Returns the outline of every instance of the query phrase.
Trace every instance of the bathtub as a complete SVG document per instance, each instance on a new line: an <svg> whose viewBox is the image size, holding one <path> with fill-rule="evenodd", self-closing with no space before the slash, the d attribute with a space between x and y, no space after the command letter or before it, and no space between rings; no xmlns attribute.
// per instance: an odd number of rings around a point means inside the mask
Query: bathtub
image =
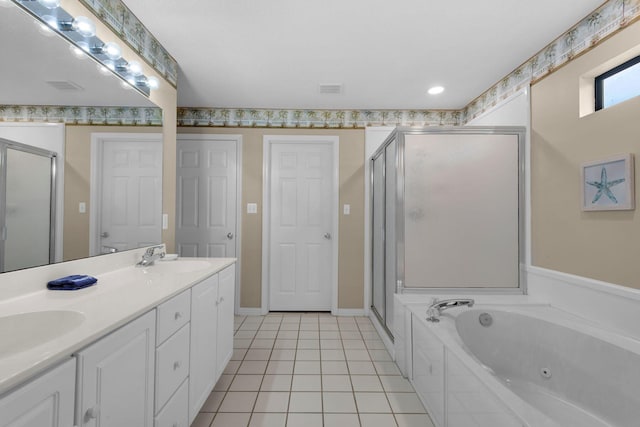
<svg viewBox="0 0 640 427"><path fill-rule="evenodd" d="M425 321L426 305L408 305L411 317L411 380L437 426L458 427L546 426L567 427L640 426L640 342L615 332L603 330L593 323L545 305L502 306L477 304L472 308L462 307L444 311L438 324Z"/></svg>

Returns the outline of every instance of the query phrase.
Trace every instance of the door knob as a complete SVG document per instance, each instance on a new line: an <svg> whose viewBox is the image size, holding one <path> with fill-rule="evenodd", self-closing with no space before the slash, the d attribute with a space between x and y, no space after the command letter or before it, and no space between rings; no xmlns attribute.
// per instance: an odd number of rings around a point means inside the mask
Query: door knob
<svg viewBox="0 0 640 427"><path fill-rule="evenodd" d="M233 233L229 232L226 236L229 240L233 239L234 235Z"/></svg>
<svg viewBox="0 0 640 427"><path fill-rule="evenodd" d="M85 420L97 419L99 416L100 410L98 406L95 406L88 409L85 414Z"/></svg>
<svg viewBox="0 0 640 427"><path fill-rule="evenodd" d="M331 238L331 234L327 232L327 233L324 234L324 238L328 240L332 239Z"/></svg>
<svg viewBox="0 0 640 427"><path fill-rule="evenodd" d="M100 235L101 238L107 238L109 237L109 233L105 231L106 232L101 232Z"/></svg>

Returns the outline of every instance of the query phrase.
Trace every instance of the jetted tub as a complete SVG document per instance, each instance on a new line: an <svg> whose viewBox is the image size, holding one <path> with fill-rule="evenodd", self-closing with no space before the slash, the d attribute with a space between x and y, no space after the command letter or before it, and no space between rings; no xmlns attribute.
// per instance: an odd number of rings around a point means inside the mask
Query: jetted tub
<svg viewBox="0 0 640 427"><path fill-rule="evenodd" d="M547 306L504 306L476 304L473 308L460 307L444 311L438 323L425 321L426 305L410 306L412 323L412 382L438 426L491 427L505 426L616 427L640 426L640 341L610 331L606 331L587 321Z"/></svg>

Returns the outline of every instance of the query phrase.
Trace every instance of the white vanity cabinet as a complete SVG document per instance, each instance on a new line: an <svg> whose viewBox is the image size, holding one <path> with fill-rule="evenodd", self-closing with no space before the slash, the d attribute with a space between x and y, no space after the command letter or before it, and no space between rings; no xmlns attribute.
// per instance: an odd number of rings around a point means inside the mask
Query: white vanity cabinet
<svg viewBox="0 0 640 427"><path fill-rule="evenodd" d="M70 358L69 360L32 380L0 398L0 427L60 427L73 426L74 416L75 382L76 358Z"/></svg>
<svg viewBox="0 0 640 427"><path fill-rule="evenodd" d="M204 404L231 357L233 350L233 326L235 282L235 266L231 265L217 274L206 279L192 288L191 301L191 333L190 356L189 401L189 423L191 424Z"/></svg>
<svg viewBox="0 0 640 427"><path fill-rule="evenodd" d="M85 426L116 427L128 426L145 427L153 427L154 397L154 372L155 362L156 314L154 309L129 323L86 348L77 354L78 371L77 386L76 426L81 427Z"/></svg>

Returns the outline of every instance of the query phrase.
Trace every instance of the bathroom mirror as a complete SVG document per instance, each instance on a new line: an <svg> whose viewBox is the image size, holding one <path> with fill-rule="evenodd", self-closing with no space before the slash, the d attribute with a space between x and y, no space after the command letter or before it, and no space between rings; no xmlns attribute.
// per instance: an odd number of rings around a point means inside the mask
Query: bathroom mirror
<svg viewBox="0 0 640 427"><path fill-rule="evenodd" d="M0 106L44 106L142 107L157 107L146 97L132 88L127 88L122 84L122 80L110 72L101 71L98 63L83 53L75 53L72 44L55 33L43 29L40 23L14 3L6 0L0 0L0 36L3 41L0 53L4 63L0 70ZM80 185L74 181L85 177L79 177L74 168L64 167L64 188L57 189L57 198L64 200L65 190L72 191ZM11 129L11 126L0 127L0 136L21 143L30 144L15 137L15 133L2 133L3 129ZM162 134L162 128L157 126L151 128L140 126L134 132ZM107 131L112 133L125 132L132 132L132 127L123 128L109 124ZM66 126L66 135L67 141L80 126ZM88 129L85 133L89 135L93 132L105 132L105 127ZM86 254L89 254L89 236L86 236ZM79 258L82 255L70 256L65 255L64 260ZM159 201L162 196L161 184L157 188ZM78 239L77 232L74 236L62 236L62 241L72 237ZM87 148L91 145L90 137L86 137Z"/></svg>

